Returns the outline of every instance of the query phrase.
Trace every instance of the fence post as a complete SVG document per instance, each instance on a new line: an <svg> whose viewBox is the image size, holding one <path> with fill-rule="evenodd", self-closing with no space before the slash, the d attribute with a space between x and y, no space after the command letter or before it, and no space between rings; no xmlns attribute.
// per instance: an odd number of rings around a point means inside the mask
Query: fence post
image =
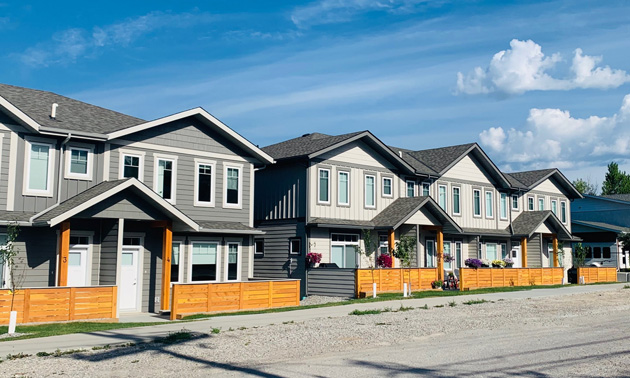
<svg viewBox="0 0 630 378"><path fill-rule="evenodd" d="M464 269L466 268L460 268L459 273L460 271L459 283L459 287L460 291L463 291L464 289L464 277L465 273Z"/></svg>
<svg viewBox="0 0 630 378"><path fill-rule="evenodd" d="M212 307L213 288L212 284L208 284L207 287L207 297L206 312L210 312Z"/></svg>
<svg viewBox="0 0 630 378"><path fill-rule="evenodd" d="M177 315L178 305L178 284L174 284L172 290L172 303L170 316L170 320L175 320Z"/></svg>
<svg viewBox="0 0 630 378"><path fill-rule="evenodd" d="M273 281L269 281L268 284L268 307L271 308L272 308L273 304Z"/></svg>
<svg viewBox="0 0 630 378"><path fill-rule="evenodd" d="M244 293L244 285L242 281L241 283L239 283L240 288L239 303L239 309L243 309L243 303L244 305L243 301Z"/></svg>
<svg viewBox="0 0 630 378"><path fill-rule="evenodd" d="M69 290L69 303L68 320L74 320L75 315L76 299L76 287L70 287Z"/></svg>
<svg viewBox="0 0 630 378"><path fill-rule="evenodd" d="M24 289L24 293L23 294L24 298L23 313L23 322L21 323L27 323L29 322L30 314L30 303L31 289Z"/></svg>
<svg viewBox="0 0 630 378"><path fill-rule="evenodd" d="M296 305L299 306L300 304L300 280L297 280L296 283Z"/></svg>
<svg viewBox="0 0 630 378"><path fill-rule="evenodd" d="M112 300L111 302L112 306L111 310L112 314L111 318L116 319L117 317L117 286L112 286Z"/></svg>

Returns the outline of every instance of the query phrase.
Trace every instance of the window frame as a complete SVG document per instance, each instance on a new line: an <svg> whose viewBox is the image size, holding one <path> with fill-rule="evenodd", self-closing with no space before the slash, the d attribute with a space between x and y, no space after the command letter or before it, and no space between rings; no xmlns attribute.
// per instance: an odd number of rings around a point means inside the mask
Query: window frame
<svg viewBox="0 0 630 378"><path fill-rule="evenodd" d="M535 197L533 196L527 196L527 210L530 211L535 211ZM531 204L530 202L531 200Z"/></svg>
<svg viewBox="0 0 630 378"><path fill-rule="evenodd" d="M501 192L499 192L499 219L502 220L507 220L508 218L508 205L507 200L508 202L508 197L507 193ZM505 212L505 216L504 217L503 212Z"/></svg>
<svg viewBox="0 0 630 378"><path fill-rule="evenodd" d="M427 238L426 240L425 238L424 253L425 260L424 262L424 266L428 268L435 268L437 265L437 257L436 241L435 239ZM431 249L433 250L433 255L430 255L428 245L430 244L432 245Z"/></svg>
<svg viewBox="0 0 630 378"><path fill-rule="evenodd" d="M138 157L139 159L138 180L144 182L144 158L146 154L144 151L137 151L133 150L119 149L119 179L125 179L124 172L124 157L129 156Z"/></svg>
<svg viewBox="0 0 630 378"><path fill-rule="evenodd" d="M53 197L54 187L54 171L55 151L56 153L55 145L49 141L44 141L37 139L25 138L25 164L23 186L23 195L28 196ZM47 190L35 189L30 189L29 185L30 183L29 176L30 178L31 164L31 148L33 144L38 145L43 145L49 148L48 160L47 179Z"/></svg>
<svg viewBox="0 0 630 378"><path fill-rule="evenodd" d="M345 267L348 268L359 268L361 264L361 257L359 251L361 240L361 236L358 234L338 232L334 232L330 234L330 252L329 261L333 262L332 249L333 246L344 246L344 266L346 261L347 251L347 246L355 246L355 267ZM357 241L333 241L333 235L340 235L347 236L356 237Z"/></svg>
<svg viewBox="0 0 630 378"><path fill-rule="evenodd" d="M409 193L409 185L411 182L413 189L413 196L410 197L416 197L416 182L413 180L405 180L405 197L410 198Z"/></svg>
<svg viewBox="0 0 630 378"><path fill-rule="evenodd" d="M562 200L564 201L560 201L560 211L561 215L560 219L563 224L567 224L568 220L568 216L567 201Z"/></svg>
<svg viewBox="0 0 630 378"><path fill-rule="evenodd" d="M225 258L223 264L223 282L237 282L241 281L242 277L242 261L243 257L242 248L242 241L238 240L232 240L228 239L225 243L224 254L225 252ZM231 280L227 278L229 273L228 269L229 265L229 248L230 244L237 244L237 278Z"/></svg>
<svg viewBox="0 0 630 378"><path fill-rule="evenodd" d="M483 202L484 202L481 198L482 190L480 189L473 189L473 199L472 203L473 211L473 217L478 218L482 218L483 216ZM478 199L479 197L479 213L477 214L475 210L475 193L479 194Z"/></svg>
<svg viewBox="0 0 630 378"><path fill-rule="evenodd" d="M452 186L451 190L452 196L452 214L455 215L460 215L462 214L461 209L461 187L459 186ZM457 195L457 201L455 201L455 192L456 188L458 192ZM457 212L455 211L456 207L456 203L457 205L458 210Z"/></svg>
<svg viewBox="0 0 630 378"><path fill-rule="evenodd" d="M171 286L174 284L181 284L185 283L183 279L184 267L184 256L186 253L185 249L184 251L185 245L184 240L178 239L174 239L173 241L172 239L172 244L178 244L179 246L179 264L178 271L179 269L178 275L179 273L178 281L172 281L172 274L171 277ZM171 266L172 264L172 250L171 252Z"/></svg>
<svg viewBox="0 0 630 378"><path fill-rule="evenodd" d="M317 172L317 204L319 204L330 205L331 201L331 197L330 193L331 183L330 184L331 178L331 171L333 171L329 168L318 167ZM327 200L322 202L321 197L321 172L325 170L328 174L326 191L327 189Z"/></svg>
<svg viewBox="0 0 630 378"><path fill-rule="evenodd" d="M350 205L350 172L346 170L338 170L337 173L337 204L338 206L349 207ZM345 174L347 178L346 187L346 194L347 202L345 203L341 202L341 182L340 178L342 174Z"/></svg>
<svg viewBox="0 0 630 378"><path fill-rule="evenodd" d="M424 181L426 182L422 182L422 196L425 196L430 197L430 190L431 182L430 182ZM425 193L425 185L426 187L426 196Z"/></svg>
<svg viewBox="0 0 630 378"><path fill-rule="evenodd" d="M193 196L194 194L193 203L193 207L215 207L216 201L216 178L217 174L216 165L216 161L194 158L194 181ZM198 200L199 190L199 165L206 165L211 166L212 171L211 176L211 193L211 201L207 202Z"/></svg>
<svg viewBox="0 0 630 378"><path fill-rule="evenodd" d="M513 194L512 196L511 194L511 202L510 206L512 211L518 211L519 209L519 197L517 194ZM516 203L516 207L515 208L514 203Z"/></svg>
<svg viewBox="0 0 630 378"><path fill-rule="evenodd" d="M264 256L265 239L263 238L254 238L254 255L260 256ZM261 242L262 244L262 251L259 251L258 248L258 244L257 243Z"/></svg>
<svg viewBox="0 0 630 378"><path fill-rule="evenodd" d="M538 207L538 211L544 211L545 209L545 203L546 205L545 197L543 196L538 196L537 199ZM542 202L542 209L541 206L541 200Z"/></svg>
<svg viewBox="0 0 630 378"><path fill-rule="evenodd" d="M485 190L484 193L485 211L485 218L488 219L494 219L494 194L492 190ZM488 208L488 194L490 194L489 203L490 201L491 206L492 207ZM490 215L488 215L488 210L490 211Z"/></svg>
<svg viewBox="0 0 630 378"><path fill-rule="evenodd" d="M223 208L242 209L243 201L243 190L244 170L242 164L228 163L223 163ZM235 169L239 171L238 180L238 202L235 204L227 202L228 186L228 169Z"/></svg>
<svg viewBox="0 0 630 378"><path fill-rule="evenodd" d="M448 185L446 184L438 184L438 204L444 211L448 213ZM440 199L442 189L444 189L444 197L443 195L444 201L444 207L441 206L441 197Z"/></svg>
<svg viewBox="0 0 630 378"><path fill-rule="evenodd" d="M288 239L289 245L289 255L292 256L300 256L302 251L302 238L300 237L292 237ZM299 251L295 252L293 249L293 242L297 240L299 247Z"/></svg>
<svg viewBox="0 0 630 378"><path fill-rule="evenodd" d="M213 283L220 282L221 272L221 259L222 251L223 247L220 239L207 239L201 238L199 239L195 238L189 240L188 249L188 257L187 266L188 272L187 279L187 283ZM216 269L217 269L216 276L216 280L192 281L193 255L194 243L204 243L217 244Z"/></svg>
<svg viewBox="0 0 630 378"><path fill-rule="evenodd" d="M554 215L558 216L558 203L557 199L553 199L550 201L551 205L551 210Z"/></svg>
<svg viewBox="0 0 630 378"><path fill-rule="evenodd" d="M364 207L367 209L375 209L377 205L377 200L376 196L377 190L377 183L376 174L364 174ZM372 177L373 181L372 196L373 203L374 204L370 205L367 203L368 195L367 197L368 192L367 179Z"/></svg>
<svg viewBox="0 0 630 378"><path fill-rule="evenodd" d="M162 198L174 205L176 204L177 182L177 163L178 157L171 155L153 154L154 162L153 185L154 192L158 193L158 177L159 161L170 161L172 164L171 191L171 199Z"/></svg>
<svg viewBox="0 0 630 378"><path fill-rule="evenodd" d="M499 250L499 244L495 242L485 242L484 245L484 253L485 259L490 260L491 263L494 259L491 260L488 256L487 251L489 245L494 245L495 249L496 257L495 259L498 259L500 251Z"/></svg>
<svg viewBox="0 0 630 378"><path fill-rule="evenodd" d="M65 155L65 163L64 178L68 179L72 179L88 181L92 181L93 175L94 147L92 146L75 144L73 143L66 148ZM72 150L76 150L87 151L87 171L85 174L75 173L71 172L72 154Z"/></svg>
<svg viewBox="0 0 630 378"><path fill-rule="evenodd" d="M394 186L393 186L394 181L392 177L387 176L383 176L382 179L382 197L389 198L393 198ZM385 193L385 189L386 185L385 184L385 180L389 180L390 184L390 193L388 194Z"/></svg>

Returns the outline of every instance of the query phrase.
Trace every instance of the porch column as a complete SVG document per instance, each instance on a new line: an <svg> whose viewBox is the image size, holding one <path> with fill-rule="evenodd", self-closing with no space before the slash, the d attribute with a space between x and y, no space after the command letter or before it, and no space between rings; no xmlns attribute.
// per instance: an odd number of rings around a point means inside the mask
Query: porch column
<svg viewBox="0 0 630 378"><path fill-rule="evenodd" d="M444 272L443 249L443 234L442 229L438 229L436 232L437 236L436 238L437 250L437 258L438 280L443 280L444 278Z"/></svg>
<svg viewBox="0 0 630 378"><path fill-rule="evenodd" d="M527 268L527 237L523 237L521 240L521 252L522 264L521 264L523 268Z"/></svg>
<svg viewBox="0 0 630 378"><path fill-rule="evenodd" d="M558 257L558 241L557 236L555 233L553 236L552 242L553 240L553 267L557 267L559 266Z"/></svg>
<svg viewBox="0 0 630 378"><path fill-rule="evenodd" d="M70 235L70 221L65 221L60 224L59 241L59 261L57 279L58 277L57 286L67 286L68 274L68 261L69 257Z"/></svg>
<svg viewBox="0 0 630 378"><path fill-rule="evenodd" d="M162 274L161 297L161 311L168 311L170 308L170 292L171 270L172 241L172 222L167 222L164 227L163 234L163 242L162 265Z"/></svg>
<svg viewBox="0 0 630 378"><path fill-rule="evenodd" d="M392 268L395 267L395 260L393 257L393 253L392 253L395 248L395 229L390 229L388 235L388 251L390 254L392 258Z"/></svg>

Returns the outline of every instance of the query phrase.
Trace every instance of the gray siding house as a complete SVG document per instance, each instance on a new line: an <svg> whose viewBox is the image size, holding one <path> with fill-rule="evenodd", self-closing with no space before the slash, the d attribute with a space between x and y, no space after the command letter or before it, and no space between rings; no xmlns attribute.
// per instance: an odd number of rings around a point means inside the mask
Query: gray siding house
<svg viewBox="0 0 630 378"><path fill-rule="evenodd" d="M152 121L146 121L48 92L0 84L0 238L6 238L7 224L18 224L20 228L17 242L19 269L24 275L23 287L118 285L118 311L156 311L169 309L168 293L171 283L242 281L253 276L254 237L263 233L254 228L254 171L274 162L272 158L201 108L196 108ZM2 285L7 288L8 267L3 267Z"/></svg>

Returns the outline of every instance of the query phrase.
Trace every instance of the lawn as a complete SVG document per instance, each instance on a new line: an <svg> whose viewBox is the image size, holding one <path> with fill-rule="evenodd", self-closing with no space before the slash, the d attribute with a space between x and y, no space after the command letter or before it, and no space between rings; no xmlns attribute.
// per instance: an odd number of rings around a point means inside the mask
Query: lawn
<svg viewBox="0 0 630 378"><path fill-rule="evenodd" d="M1 342L51 336L78 333L86 333L136 327L149 326L169 323L160 322L146 323L116 323L94 322L70 322L66 323L55 323L35 325L18 325L15 332L22 333L28 333L30 334L17 337L0 339ZM0 334L7 334L8 326L0 326Z"/></svg>

